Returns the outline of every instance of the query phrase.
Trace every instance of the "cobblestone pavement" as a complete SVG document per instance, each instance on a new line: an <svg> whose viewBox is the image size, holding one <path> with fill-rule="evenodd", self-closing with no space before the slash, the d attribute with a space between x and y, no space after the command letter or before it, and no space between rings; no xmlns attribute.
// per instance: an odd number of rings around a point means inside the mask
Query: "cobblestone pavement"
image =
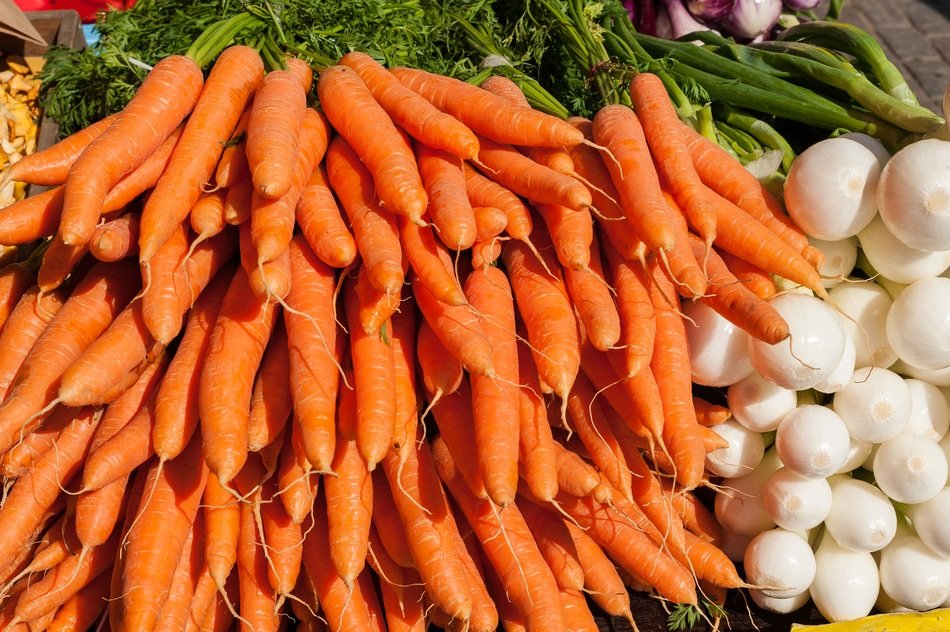
<svg viewBox="0 0 950 632"><path fill-rule="evenodd" d="M841 20L853 23L874 35L882 44L889 57L900 69L923 105L941 113L944 91L950 83L950 0L847 0L841 16Z"/></svg>

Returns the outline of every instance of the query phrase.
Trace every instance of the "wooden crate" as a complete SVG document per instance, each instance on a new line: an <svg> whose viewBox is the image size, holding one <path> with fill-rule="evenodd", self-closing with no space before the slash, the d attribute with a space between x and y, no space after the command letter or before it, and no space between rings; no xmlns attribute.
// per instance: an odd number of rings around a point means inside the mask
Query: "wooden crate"
<svg viewBox="0 0 950 632"><path fill-rule="evenodd" d="M78 12L71 10L30 11L26 14L33 25L48 44L77 48L84 48L86 44ZM22 56L41 56L49 47L24 41L7 34L0 34L0 53L5 54L18 54ZM59 127L55 121L44 116L40 120L37 136L37 149L47 148L58 140Z"/></svg>

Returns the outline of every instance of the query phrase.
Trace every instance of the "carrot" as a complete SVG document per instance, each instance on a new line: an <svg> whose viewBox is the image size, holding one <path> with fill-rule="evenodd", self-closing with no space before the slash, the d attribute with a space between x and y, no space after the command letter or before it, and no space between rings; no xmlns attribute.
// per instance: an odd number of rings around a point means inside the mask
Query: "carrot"
<svg viewBox="0 0 950 632"><path fill-rule="evenodd" d="M480 544L472 529L463 516L459 516L459 524L466 534L462 540L463 548L460 552L460 556L466 568L472 585L473 605L472 616L468 628L474 632L493 632L498 630L499 622L498 611L485 583L485 576L489 572L484 561Z"/></svg>
<svg viewBox="0 0 950 632"><path fill-rule="evenodd" d="M353 582L348 586L337 574L332 565L325 563L332 553L332 546L329 540L326 507L323 501L319 499L305 526L308 535L304 540L304 564L311 579L321 607L332 630L365 630L371 632L379 629L374 622L362 588L362 582Z"/></svg>
<svg viewBox="0 0 950 632"><path fill-rule="evenodd" d="M692 489L702 480L706 453L698 436L698 425L692 403L692 386L685 327L679 308L678 300L671 284L654 265L651 293L657 321L656 343L651 364L663 402L664 416L662 439L676 467L676 480L684 489Z"/></svg>
<svg viewBox="0 0 950 632"><path fill-rule="evenodd" d="M593 223L590 211L586 209L576 210L557 205L537 204L535 207L547 227L559 261L566 270L582 270L590 268L591 246L593 239Z"/></svg>
<svg viewBox="0 0 950 632"><path fill-rule="evenodd" d="M630 81L630 93L656 166L663 181L669 186L673 196L700 235L708 249L714 240L716 233L716 219L711 207L710 194L696 172L682 130L685 125L681 122L662 82L657 75L650 73L639 73Z"/></svg>
<svg viewBox="0 0 950 632"><path fill-rule="evenodd" d="M472 207L473 215L475 216L476 230L476 240L481 241L485 241L501 235L505 230L507 226L507 216L499 208L484 206Z"/></svg>
<svg viewBox="0 0 950 632"><path fill-rule="evenodd" d="M92 549L105 543L115 530L115 526L127 501L127 492L129 475L125 475L97 490L81 493L76 497L75 508L77 538L85 549Z"/></svg>
<svg viewBox="0 0 950 632"><path fill-rule="evenodd" d="M416 569L398 566L391 560L383 547L379 545L378 529L371 530L369 562L381 579L379 583L388 629L392 632L423 632L428 628L423 607L424 590Z"/></svg>
<svg viewBox="0 0 950 632"><path fill-rule="evenodd" d="M350 334L349 339L350 355L352 360L355 397L355 436L358 452L371 472L391 447L396 417L395 371L392 347L383 336L388 327L385 323L382 330L368 334L358 321L358 301L352 283L345 283L343 291L347 323Z"/></svg>
<svg viewBox="0 0 950 632"><path fill-rule="evenodd" d="M261 83L263 75L263 62L255 49L245 46L236 45L226 48L214 64L168 164L142 211L142 227L139 245L140 259L146 265L164 243L184 220L202 193L202 185L210 180L223 150L223 144L230 136L240 117L249 98Z"/></svg>
<svg viewBox="0 0 950 632"><path fill-rule="evenodd" d="M374 539L370 538L371 545L376 554L381 556L380 547L385 551L385 555L394 563L404 568L415 568L409 544L391 491L382 470L376 470L372 475L373 479L373 501L372 520L374 527L371 533L375 533L378 539L379 546L373 545ZM407 446L408 450L413 450L414 446Z"/></svg>
<svg viewBox="0 0 950 632"><path fill-rule="evenodd" d="M280 452L277 474L277 481L280 491L280 502L294 524L301 524L312 507L317 490L319 478L313 475L312 467L306 456L302 441L300 424L292 423L290 430L284 433L284 444Z"/></svg>
<svg viewBox="0 0 950 632"><path fill-rule="evenodd" d="M235 274L221 304L209 342L199 381L198 403L205 457L212 472L222 484L227 484L241 468L247 456L249 413L254 376L260 363L266 343L273 330L276 313L275 305L259 299L252 293L245 273L240 268Z"/></svg>
<svg viewBox="0 0 950 632"><path fill-rule="evenodd" d="M285 425L292 411L292 405L289 369L289 354L286 331L283 320L278 319L264 353L252 390L248 428L248 448L252 451L257 451L270 444Z"/></svg>
<svg viewBox="0 0 950 632"><path fill-rule="evenodd" d="M579 561L575 544L563 520L558 516L529 501L520 501L517 505L527 525L535 539L542 555L553 573L559 589L581 591L584 585L584 570Z"/></svg>
<svg viewBox="0 0 950 632"><path fill-rule="evenodd" d="M38 287L34 286L25 292L11 312L0 332L0 400L5 399L17 372L33 345L62 306L63 298L59 292L41 293Z"/></svg>
<svg viewBox="0 0 950 632"><path fill-rule="evenodd" d="M466 126L453 117L442 112L426 100L405 86L381 65L367 54L359 52L349 52L341 58L339 63L356 71L375 99L396 125L424 145L438 151L446 152L461 160L477 158L478 140Z"/></svg>
<svg viewBox="0 0 950 632"><path fill-rule="evenodd" d="M91 451L83 468L82 491L91 491L100 489L106 485L130 474L133 470L147 461L154 453L151 437L154 420L154 398L152 398L118 432Z"/></svg>
<svg viewBox="0 0 950 632"><path fill-rule="evenodd" d="M657 409L657 403L650 394L655 388L655 379L651 388L648 379L640 386L649 401L637 403L642 407L636 407L630 395L636 390L625 383L629 380L619 376L613 365L620 361L614 350L608 351L608 362L603 362L603 357L599 355L590 343L585 341L582 345L581 353L582 359L582 369L594 385L598 393L602 394L610 405L611 409L619 415L632 432L647 439L653 436L640 417L641 411L646 411L649 416L659 418L652 421L657 429L662 426L662 408Z"/></svg>
<svg viewBox="0 0 950 632"><path fill-rule="evenodd" d="M457 553L464 546L426 443L416 443L398 458L392 453L383 461L392 496L406 534L406 540L415 565L425 585L427 594L432 602L451 617L463 622L469 620L472 610L472 595L469 589L466 567Z"/></svg>
<svg viewBox="0 0 950 632"><path fill-rule="evenodd" d="M93 123L63 139L49 147L24 156L19 160L8 167L5 179L42 186L54 186L63 184L66 180L70 167L86 147L116 121L118 114L113 114Z"/></svg>
<svg viewBox="0 0 950 632"><path fill-rule="evenodd" d="M699 300L711 307L725 318L754 337L772 344L776 344L789 337L790 333L787 322L770 303L760 298L734 276L716 252L710 252L707 262L707 270L710 280L709 294ZM696 243L692 242L693 249L697 250Z"/></svg>
<svg viewBox="0 0 950 632"><path fill-rule="evenodd" d="M253 186L249 170L245 164L234 177L234 183L227 190L223 211L226 223L233 225L239 225L249 220L251 212L251 203L253 195Z"/></svg>
<svg viewBox="0 0 950 632"><path fill-rule="evenodd" d="M234 620L230 605L238 601L239 597L239 590L237 586L237 574L234 574L228 583L224 594L218 594L213 605L209 607L199 628L199 632L226 632L232 629Z"/></svg>
<svg viewBox="0 0 950 632"><path fill-rule="evenodd" d="M72 555L45 574L42 580L31 584L17 599L16 618L21 621L31 621L52 612L87 584L110 567L114 559L119 537L116 533L109 541L85 554L81 553Z"/></svg>
<svg viewBox="0 0 950 632"><path fill-rule="evenodd" d="M199 575L198 580L194 588L194 594L189 606L185 622L184 629L188 632L194 632L212 607L216 599L220 595L207 569L206 563L202 568Z"/></svg>
<svg viewBox="0 0 950 632"><path fill-rule="evenodd" d="M485 267L471 271L465 281L465 294L474 310L484 319L483 327L492 352L492 363L497 374L491 377L475 374L471 376L473 419L478 468L489 496L499 506L504 507L513 502L517 490L520 422L519 411L519 360L515 327L515 309L512 290L505 273L497 268ZM497 441L498 437L506 437L504 442Z"/></svg>
<svg viewBox="0 0 950 632"><path fill-rule="evenodd" d="M401 219L399 231L401 245L409 264L415 271L421 283L425 284L430 293L442 302L452 305L465 305L466 299L455 273L450 255L438 242L432 229L427 226L421 227Z"/></svg>
<svg viewBox="0 0 950 632"><path fill-rule="evenodd" d="M164 355L142 372L137 381L119 397L105 407L102 419L96 431L91 448L93 450L112 438L117 433L131 420L150 399L155 391L164 380L170 354Z"/></svg>
<svg viewBox="0 0 950 632"><path fill-rule="evenodd" d="M466 184L462 164L450 154L420 143L416 143L415 152L420 174L429 202L428 212L441 240L447 247L457 250L463 250L471 247L476 237L476 223L472 207L466 192Z"/></svg>
<svg viewBox="0 0 950 632"><path fill-rule="evenodd" d="M724 422L731 418L731 411L727 408L710 402L702 398L694 396L693 403L697 416L697 420L700 425L710 427Z"/></svg>
<svg viewBox="0 0 950 632"><path fill-rule="evenodd" d="M629 409L621 409L628 426L637 434L646 437L651 442L662 435L664 424L664 404L658 384L658 380L653 369L648 365L632 376L624 376L625 365L620 350L609 350L606 357L612 367L631 405ZM661 353L662 347L654 343L654 355ZM641 429L647 432L640 432Z"/></svg>
<svg viewBox="0 0 950 632"><path fill-rule="evenodd" d="M9 450L3 454L0 460L3 476L12 479L18 478L27 474L35 462L54 446L55 441L65 426L70 423L75 416L76 410L58 404L50 413L41 426L31 432Z"/></svg>
<svg viewBox="0 0 950 632"><path fill-rule="evenodd" d="M285 599L292 591L297 581L301 569L303 536L300 523L294 522L284 509L278 498L279 491L276 478L270 477L264 484L262 501L259 506L259 519L262 529L261 539L264 550L264 556L267 561L267 580L280 599Z"/></svg>
<svg viewBox="0 0 950 632"><path fill-rule="evenodd" d="M48 632L78 632L89 629L100 617L108 604L110 574L103 572L66 601L55 613L54 617L47 628Z"/></svg>
<svg viewBox="0 0 950 632"><path fill-rule="evenodd" d="M459 80L419 70L406 68L394 68L390 71L405 85L423 96L441 110L457 118L476 133L500 143L534 147L569 147L583 142L583 136L562 120L532 109L524 109L502 97Z"/></svg>
<svg viewBox="0 0 950 632"><path fill-rule="evenodd" d="M143 297L143 315L149 328L156 340L166 344L178 335L184 323L185 315L219 271L231 260L233 254L238 247L238 241L232 231L224 231L191 248L191 254L186 266L180 266L174 271L173 282L176 288L176 292L148 293Z"/></svg>
<svg viewBox="0 0 950 632"><path fill-rule="evenodd" d="M431 405L440 435L448 450L459 464L459 473L472 494L481 499L489 498L477 454L478 445L473 417L472 392L468 382L464 378L456 391ZM476 452L476 457L470 456L474 445Z"/></svg>
<svg viewBox="0 0 950 632"><path fill-rule="evenodd" d="M58 233L50 240L37 273L37 283L43 292L48 292L61 286L70 275L75 275L78 265L87 251L86 246L71 246L64 243Z"/></svg>
<svg viewBox="0 0 950 632"><path fill-rule="evenodd" d="M490 501L477 499L466 487L443 441L437 438L433 442L433 454L439 474L482 543L482 549L492 566L499 575L508 595L524 616L529 629L550 630L563 628L563 621L557 596L557 585L552 572L545 562L517 506L513 504L501 509L493 506Z"/></svg>
<svg viewBox="0 0 950 632"><path fill-rule="evenodd" d="M194 204L189 212L189 222L192 229L197 235L194 241L201 242L223 231L227 225L224 216L224 206L227 189L218 189L214 191L203 193Z"/></svg>
<svg viewBox="0 0 950 632"><path fill-rule="evenodd" d="M368 466L358 450L358 392L354 393L352 389L345 388L341 390L338 413L338 437L332 468L335 476L326 477L325 484L329 537L333 545L330 552L330 558L335 569L346 585L350 587L363 569L366 557L373 504L373 488Z"/></svg>
<svg viewBox="0 0 950 632"><path fill-rule="evenodd" d="M697 599L692 577L688 571L665 553L647 536L630 523L630 519L610 506L589 498L580 498L564 495L558 499L563 509L599 544L604 548L617 564L629 572L644 579L664 597L678 603L694 604Z"/></svg>
<svg viewBox="0 0 950 632"><path fill-rule="evenodd" d="M452 393L459 387L463 378L462 364L450 354L443 345L426 319L422 319L417 334L417 343L416 354L422 374L424 387L429 396L430 405L434 405L440 398Z"/></svg>
<svg viewBox="0 0 950 632"><path fill-rule="evenodd" d="M185 448L198 424L198 391L201 368L208 349L212 330L222 301L234 274L232 265L220 272L202 293L188 318L187 324L156 395L154 428L152 439L156 453L163 462L174 458Z"/></svg>
<svg viewBox="0 0 950 632"><path fill-rule="evenodd" d="M276 70L267 73L253 100L245 143L245 151L254 191L269 198L277 198L287 193L291 183L298 138L303 122L306 106L306 95L307 89L301 81L301 77L292 70Z"/></svg>
<svg viewBox="0 0 950 632"><path fill-rule="evenodd" d="M0 330L2 328L26 291L35 283L35 275L25 265L18 263L13 263L0 268Z"/></svg>
<svg viewBox="0 0 950 632"><path fill-rule="evenodd" d="M208 475L208 468L203 458L200 437L195 437L178 457L160 467L156 462L149 468L144 487L147 491L125 538L126 547L122 575L121 607L123 619L128 629L151 629L164 602L185 542L192 528Z"/></svg>
<svg viewBox="0 0 950 632"><path fill-rule="evenodd" d="M419 404L417 397L416 361L415 354L417 325L415 311L404 310L396 313L390 321L389 338L393 356L395 395L395 420L391 445L392 451L399 452L415 439L419 422Z"/></svg>
<svg viewBox="0 0 950 632"><path fill-rule="evenodd" d="M180 125L136 168L127 174L109 190L102 204L102 214L107 217L129 206L143 193L154 187L165 170L181 135L184 126Z"/></svg>
<svg viewBox="0 0 950 632"><path fill-rule="evenodd" d="M0 209L0 243L7 245L15 245L26 244L55 233L60 220L65 192L65 187L60 186L35 195L32 195Z"/></svg>
<svg viewBox="0 0 950 632"><path fill-rule="evenodd" d="M297 142L296 158L293 163L290 185L286 192L278 197L266 196L257 191L252 195L251 208L251 236L256 247L259 263L265 263L277 259L286 249L293 234L295 223L295 210L302 192L315 168L321 161L326 150L330 131L324 118L315 109L307 108L304 113L303 119Z"/></svg>
<svg viewBox="0 0 950 632"><path fill-rule="evenodd" d="M553 279L523 243L514 241L504 245L503 257L519 311L524 322L533 357L542 382L550 387L565 402L580 366L580 346L576 320L562 281Z"/></svg>
<svg viewBox="0 0 950 632"><path fill-rule="evenodd" d="M589 208L592 204L591 194L584 185L570 176L566 176L534 161L511 147L480 136L479 141L480 145L477 166L487 177L517 194L538 203L564 206L573 210Z"/></svg>
<svg viewBox="0 0 950 632"><path fill-rule="evenodd" d="M649 288L650 282L642 263L624 258L610 246L606 250L614 286L617 292L617 307L621 321L621 331L620 342L624 359L624 370L621 375L630 376L636 375L648 365L653 353L656 331L654 308L650 299Z"/></svg>
<svg viewBox="0 0 950 632"><path fill-rule="evenodd" d="M805 252L809 247L807 239L782 211L778 203L757 179L750 173L733 157L715 143L690 128L681 130L690 153L694 168L704 183L717 193L735 204L767 226L798 252Z"/></svg>
<svg viewBox="0 0 950 632"><path fill-rule="evenodd" d="M594 632L600 629L587 603L585 596L580 590L566 589L562 588L559 593L562 610L566 624L570 630L576 630L580 632Z"/></svg>
<svg viewBox="0 0 950 632"><path fill-rule="evenodd" d="M584 327L585 334L596 349L604 351L615 346L620 340L622 329L619 310L604 275L601 259L601 252L598 240L594 236L590 245L590 264L585 268L579 269L571 267L564 267L565 283L571 300Z"/></svg>
<svg viewBox="0 0 950 632"><path fill-rule="evenodd" d="M370 282L381 291L396 293L404 280L401 262L402 254L395 216L384 211L375 201L374 185L369 171L362 164L359 157L341 136L332 141L327 152L326 165L330 183L340 200L349 219L360 256L368 269Z"/></svg>
<svg viewBox="0 0 950 632"><path fill-rule="evenodd" d="M524 470L522 476L534 496L543 501L550 502L558 492L557 466L554 442L547 419L547 413L540 389L537 372L531 359L527 345L522 341L518 343L519 425L519 460Z"/></svg>
<svg viewBox="0 0 950 632"><path fill-rule="evenodd" d="M188 291L181 274L187 269L186 257L189 249L189 239L188 226L180 223L166 239L147 265L140 265L143 282L142 309L145 325L157 340L160 333L162 338L169 340L174 337L177 331L166 330L165 323L161 322L166 315L166 311L183 311L189 304L181 305L185 301L190 301L195 296L180 296ZM176 322L181 326L181 317Z"/></svg>
<svg viewBox="0 0 950 632"><path fill-rule="evenodd" d="M496 375L493 363L492 351L479 317L466 306L453 306L442 302L432 295L413 271L411 278L415 300L421 312L446 350L471 373L485 375L490 377Z"/></svg>
<svg viewBox="0 0 950 632"><path fill-rule="evenodd" d="M506 188L482 175L472 168L466 165L464 170L467 194L472 205L477 206L489 206L498 208L506 214L507 218L506 232L513 238L522 241L528 240L533 227L533 223L530 212L523 202L511 191Z"/></svg>
<svg viewBox="0 0 950 632"><path fill-rule="evenodd" d="M338 348L343 342L341 337L338 342L336 321L333 270L319 260L302 237L298 236L292 240L289 248L293 281L286 303L292 308L284 311L284 315L288 336L290 381L295 423L300 424L300 437L308 460L316 471L329 472L334 451L337 391L339 387Z"/></svg>
<svg viewBox="0 0 950 632"><path fill-rule="evenodd" d="M473 268L480 268L488 266L495 265L502 253L502 243L501 239L496 237L483 241L476 241L472 248L471 264Z"/></svg>
<svg viewBox="0 0 950 632"><path fill-rule="evenodd" d="M399 310L402 299L402 292L394 294L382 291L373 286L369 279L367 269L360 265L356 272L356 279L353 286L357 299L357 321L364 332L368 335L378 335L385 324ZM407 263L404 259L404 264L408 271Z"/></svg>
<svg viewBox="0 0 950 632"><path fill-rule="evenodd" d="M584 584L586 590L596 604L607 613L613 616L622 617L632 622L629 594L614 565L596 542L583 530L569 521L564 521L575 547L578 559L584 571Z"/></svg>
<svg viewBox="0 0 950 632"><path fill-rule="evenodd" d="M101 206L109 191L128 173L144 162L178 126L194 107L203 83L201 70L193 60L183 56L173 55L163 59L151 70L131 101L122 111L113 123L84 150L69 170L59 234L64 243L71 246L81 246L87 244L99 219Z"/></svg>
<svg viewBox="0 0 950 632"><path fill-rule="evenodd" d="M64 486L80 469L100 415L90 408L84 408L79 411L73 419L61 432L55 449L48 452L37 461L29 473L15 482L0 508L0 520L5 536L0 541L0 560L11 560L18 549L43 521L45 515L60 495Z"/></svg>
<svg viewBox="0 0 950 632"><path fill-rule="evenodd" d="M251 233L250 222L245 222L238 227L240 262L247 276L250 288L255 297L265 302L278 302L285 299L291 285L289 257L287 249L281 253L278 258L261 264Z"/></svg>
<svg viewBox="0 0 950 632"><path fill-rule="evenodd" d="M240 524L237 554L237 563L239 591L239 611L243 624L252 630L266 631L278 629L279 619L275 593L268 584L268 564L265 554L264 543L260 541L255 515L255 509L250 503L240 503Z"/></svg>
<svg viewBox="0 0 950 632"><path fill-rule="evenodd" d="M607 148L608 156L604 161L619 195L619 200L628 220L649 250L671 250L676 238L669 211L662 197L659 180L639 118L629 107L622 105L611 105L600 109L594 118L592 130L595 142Z"/></svg>
<svg viewBox="0 0 950 632"><path fill-rule="evenodd" d="M135 213L127 213L115 219L99 225L96 229L89 245L89 250L92 255L101 261L110 262L137 255L137 241L139 230L139 215Z"/></svg>
<svg viewBox="0 0 950 632"><path fill-rule="evenodd" d="M771 275L742 259L728 253L718 252L719 256L733 275L760 299L767 300L776 294L777 290Z"/></svg>
<svg viewBox="0 0 950 632"><path fill-rule="evenodd" d="M627 465L618 439L610 428L603 410L602 400L596 398L596 391L586 375L580 373L575 381L568 399L567 407L572 426L589 453L593 462L613 487L623 493L625 497L631 498L632 475Z"/></svg>
<svg viewBox="0 0 950 632"><path fill-rule="evenodd" d="M237 175L247 171L247 161L245 149L245 142L248 124L252 104L248 104L245 108L226 142L215 170L214 183L218 189L227 189L235 184Z"/></svg>
<svg viewBox="0 0 950 632"><path fill-rule="evenodd" d="M317 165L300 195L295 211L297 224L313 250L320 259L332 267L342 268L351 264L357 255L356 242L343 220L340 209L328 185L326 173L322 165Z"/></svg>
<svg viewBox="0 0 950 632"><path fill-rule="evenodd" d="M576 453L566 448L559 442L553 441L559 491L577 497L585 497L593 493L601 483L597 471Z"/></svg>
<svg viewBox="0 0 950 632"><path fill-rule="evenodd" d="M226 581L236 561L241 507L228 490L221 486L215 477L209 477L204 489L201 503L205 520L205 556L208 572L218 589L223 592Z"/></svg>
<svg viewBox="0 0 950 632"><path fill-rule="evenodd" d="M169 590L168 596L163 606L154 630L164 632L177 632L183 630L189 617L191 602L203 571L204 545L205 532L203 515L200 511L196 517L182 550Z"/></svg>
<svg viewBox="0 0 950 632"><path fill-rule="evenodd" d="M384 108L375 100L374 95L353 69L345 66L333 66L321 72L317 87L319 98L329 121L365 165L375 184L381 207L391 213L404 216L414 223L420 223L428 202L415 159L408 144L399 132Z"/></svg>
<svg viewBox="0 0 950 632"><path fill-rule="evenodd" d="M133 274L134 261L96 264L77 285L68 299L36 341L21 366L0 408L0 452L13 446L19 436L37 425L30 417L38 413L53 400L61 376L68 367L112 321L131 297L137 286L137 275Z"/></svg>
<svg viewBox="0 0 950 632"><path fill-rule="evenodd" d="M490 595L497 607L502 629L506 632L526 632L524 617L508 596L504 587L496 572L492 568L488 568L484 574L485 584Z"/></svg>

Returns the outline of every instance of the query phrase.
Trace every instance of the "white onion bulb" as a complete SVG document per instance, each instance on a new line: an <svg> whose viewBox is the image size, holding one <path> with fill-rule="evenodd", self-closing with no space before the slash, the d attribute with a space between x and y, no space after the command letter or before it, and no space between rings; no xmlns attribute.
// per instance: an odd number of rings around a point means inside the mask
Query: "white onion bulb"
<svg viewBox="0 0 950 632"><path fill-rule="evenodd" d="M897 360L897 355L888 343L886 328L886 318L893 301L885 289L873 282L841 283L829 292L831 303L841 312L841 324L855 345L855 367L873 366L887 368Z"/></svg>
<svg viewBox="0 0 950 632"><path fill-rule="evenodd" d="M750 541L744 557L744 567L747 581L767 596L777 598L790 598L807 591L815 575L815 557L808 543L797 534L783 529L773 529L759 534Z"/></svg>
<svg viewBox="0 0 950 632"><path fill-rule="evenodd" d="M727 386L744 378L753 370L748 354L749 334L726 319L706 304L698 301L688 301L683 304L692 378L695 383L715 387Z"/></svg>
<svg viewBox="0 0 950 632"><path fill-rule="evenodd" d="M729 443L728 447L710 451L706 456L706 469L714 475L729 478L734 478L748 474L761 462L765 451L763 435L746 428L733 419L714 426L710 429Z"/></svg>
<svg viewBox="0 0 950 632"><path fill-rule="evenodd" d="M915 379L905 379L911 398L911 414L905 431L909 434L921 435L939 442L950 428L950 404L941 390L936 386L926 381Z"/></svg>
<svg viewBox="0 0 950 632"><path fill-rule="evenodd" d="M832 507L825 521L826 530L840 545L853 550L871 552L880 550L894 538L897 528L897 518L895 509L885 494L875 486L860 480L843 475L835 475L828 480L832 491Z"/></svg>
<svg viewBox="0 0 950 632"><path fill-rule="evenodd" d="M921 279L937 276L950 266L950 251L925 251L910 247L889 231L883 221L878 216L857 235L865 256L878 274L897 283L908 284Z"/></svg>
<svg viewBox="0 0 950 632"><path fill-rule="evenodd" d="M876 483L884 493L894 500L904 503L919 503L931 499L945 486L948 474L948 462L938 443L925 437L903 433L879 445L874 458L873 469Z"/></svg>
<svg viewBox="0 0 950 632"><path fill-rule="evenodd" d="M836 472L847 459L850 449L850 437L846 426L839 416L831 409L818 405L804 405L787 414L777 429L775 440L775 447L781 460L788 469L802 476L814 478L824 478Z"/></svg>
<svg viewBox="0 0 950 632"><path fill-rule="evenodd" d="M871 553L850 550L840 546L830 535L826 534L815 552L816 573L809 592L819 611L826 619L832 622L856 619L868 615L872 610L877 599L880 585L877 565Z"/></svg>
<svg viewBox="0 0 950 632"><path fill-rule="evenodd" d="M886 324L887 337L891 346L905 363L925 370L936 371L950 367L950 278L938 277L917 281L905 288L895 300L887 315Z"/></svg>
<svg viewBox="0 0 950 632"><path fill-rule="evenodd" d="M831 488L825 478L809 478L803 477L784 467L775 472L766 484L764 490L764 504L773 520L779 527L794 531L810 529L820 524L830 511L832 500Z"/></svg>
<svg viewBox="0 0 950 632"><path fill-rule="evenodd" d="M757 432L767 432L776 429L784 416L797 407L797 396L794 390L784 388L766 380L754 370L750 375L729 387L727 391L727 404L734 418L745 427Z"/></svg>
<svg viewBox="0 0 950 632"><path fill-rule="evenodd" d="M890 370L882 368L864 367L855 371L849 384L835 394L833 401L833 409L843 420L851 435L863 441L878 443L885 441L899 434L906 428L911 412L910 392L903 378Z"/></svg>

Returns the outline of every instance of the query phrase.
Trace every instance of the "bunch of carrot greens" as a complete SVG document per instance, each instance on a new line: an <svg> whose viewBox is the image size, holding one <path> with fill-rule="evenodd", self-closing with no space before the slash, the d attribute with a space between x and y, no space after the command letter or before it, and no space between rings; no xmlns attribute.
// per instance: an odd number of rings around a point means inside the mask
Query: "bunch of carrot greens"
<svg viewBox="0 0 950 632"><path fill-rule="evenodd" d="M728 411L693 396L682 301L702 301L756 337L780 345L789 328L768 301L776 274L822 293L818 255L762 185L718 145L682 122L660 75L639 73L617 98L633 103L603 106L589 119L556 117L533 108L515 82L495 75L476 85L351 51L329 62L257 13L237 12L195 39L187 53L157 59L129 104L7 171L6 178L54 187L0 211L0 244L38 247L30 266L15 264L0 270L0 451L7 492L0 508L0 621L7 625L85 628L102 617L115 629L221 629L235 618L255 630L277 629L288 611L308 629L424 629L428 624L473 629L597 629L586 595L608 614L632 620L628 585L688 607L744 584L722 550L718 525L693 492L708 482L704 456L723 442L708 426L725 421ZM515 68L528 95L569 113Z"/></svg>

